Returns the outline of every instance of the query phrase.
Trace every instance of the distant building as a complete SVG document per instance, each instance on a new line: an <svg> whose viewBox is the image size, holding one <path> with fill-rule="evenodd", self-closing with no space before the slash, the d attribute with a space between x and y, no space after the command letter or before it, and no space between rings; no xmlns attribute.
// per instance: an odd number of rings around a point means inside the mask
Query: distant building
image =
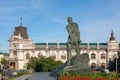
<svg viewBox="0 0 120 80"><path fill-rule="evenodd" d="M42 55L43 56L48 57L52 56L55 60L61 60L62 62L66 62L67 57L66 44L67 43L32 43L34 42L30 39L29 38L27 32L27 28L21 25L17 27L16 26L15 31L9 40L10 46L10 64L11 68L16 69L26 69L28 60L32 57L38 57ZM80 46L80 54L88 53L89 55L90 60L89 63L88 63L91 68L104 68L108 66L109 59L113 59L115 58L120 46L118 41L116 41L114 35L113 31L112 30L110 38L108 42L109 43L81 43ZM72 54L75 55L75 52L74 49Z"/></svg>

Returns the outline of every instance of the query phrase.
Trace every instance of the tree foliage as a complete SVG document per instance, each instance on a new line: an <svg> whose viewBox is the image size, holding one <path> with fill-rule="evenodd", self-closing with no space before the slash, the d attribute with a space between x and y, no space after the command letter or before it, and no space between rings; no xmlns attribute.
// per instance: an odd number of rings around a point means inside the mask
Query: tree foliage
<svg viewBox="0 0 120 80"><path fill-rule="evenodd" d="M37 61L37 58L35 57L31 57L27 64L27 68L30 68L35 69Z"/></svg>
<svg viewBox="0 0 120 80"><path fill-rule="evenodd" d="M5 65L9 64L9 61L4 58L1 58L1 64L5 66Z"/></svg>
<svg viewBox="0 0 120 80"><path fill-rule="evenodd" d="M40 72L49 72L53 70L63 64L61 61L56 61L51 57L45 58L47 57L41 57L37 58L35 57L31 57L31 58L28 63L28 68L31 68L35 70L33 71Z"/></svg>

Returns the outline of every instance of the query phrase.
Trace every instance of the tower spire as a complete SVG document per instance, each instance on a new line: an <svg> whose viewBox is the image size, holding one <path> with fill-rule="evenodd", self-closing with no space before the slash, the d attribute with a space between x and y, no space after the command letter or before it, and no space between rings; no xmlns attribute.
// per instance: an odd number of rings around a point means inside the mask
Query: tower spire
<svg viewBox="0 0 120 80"><path fill-rule="evenodd" d="M20 21L21 20L20 26L22 26L22 17L20 17Z"/></svg>
<svg viewBox="0 0 120 80"><path fill-rule="evenodd" d="M112 29L111 34L110 40L115 40L114 34Z"/></svg>

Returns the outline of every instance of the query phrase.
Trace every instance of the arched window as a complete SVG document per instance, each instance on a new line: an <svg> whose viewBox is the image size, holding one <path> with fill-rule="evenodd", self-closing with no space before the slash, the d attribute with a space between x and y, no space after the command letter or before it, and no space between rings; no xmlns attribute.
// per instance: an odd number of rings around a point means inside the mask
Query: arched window
<svg viewBox="0 0 120 80"><path fill-rule="evenodd" d="M101 68L105 68L105 63L103 63L105 62L101 63Z"/></svg>
<svg viewBox="0 0 120 80"><path fill-rule="evenodd" d="M62 55L61 53L61 59L66 59L66 56L64 52L63 53Z"/></svg>
<svg viewBox="0 0 120 80"><path fill-rule="evenodd" d="M96 57L95 53L92 53L91 55L91 59L96 59Z"/></svg>
<svg viewBox="0 0 120 80"><path fill-rule="evenodd" d="M30 54L28 53L26 53L26 59L30 59Z"/></svg>
<svg viewBox="0 0 120 80"><path fill-rule="evenodd" d="M101 55L101 59L105 59L105 54L103 52Z"/></svg>
<svg viewBox="0 0 120 80"><path fill-rule="evenodd" d="M96 64L95 63L91 63L91 68L92 70L96 68Z"/></svg>

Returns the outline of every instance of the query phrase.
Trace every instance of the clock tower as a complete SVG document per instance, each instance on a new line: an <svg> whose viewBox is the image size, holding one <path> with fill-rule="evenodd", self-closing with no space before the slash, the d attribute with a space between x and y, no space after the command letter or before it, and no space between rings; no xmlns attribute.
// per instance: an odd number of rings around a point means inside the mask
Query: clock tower
<svg viewBox="0 0 120 80"><path fill-rule="evenodd" d="M10 54L10 58L9 62L10 60L10 65L11 69L23 69L23 66L26 66L23 64L27 64L24 62L26 61L24 55L25 57L25 55L24 51L28 49L31 50L29 49L34 50L35 48L35 47L32 40L29 39L27 32L27 28L23 26L22 25L22 19L21 22L20 26L16 27L15 26L15 30L13 34L9 40L8 40L10 44L10 50L9 48Z"/></svg>
<svg viewBox="0 0 120 80"><path fill-rule="evenodd" d="M119 48L119 42L115 40L114 34L112 30L111 34L110 39L108 43L107 50L107 56L106 54L107 58L106 60L108 61L106 61L108 64L109 60L112 60L117 57L117 55Z"/></svg>

